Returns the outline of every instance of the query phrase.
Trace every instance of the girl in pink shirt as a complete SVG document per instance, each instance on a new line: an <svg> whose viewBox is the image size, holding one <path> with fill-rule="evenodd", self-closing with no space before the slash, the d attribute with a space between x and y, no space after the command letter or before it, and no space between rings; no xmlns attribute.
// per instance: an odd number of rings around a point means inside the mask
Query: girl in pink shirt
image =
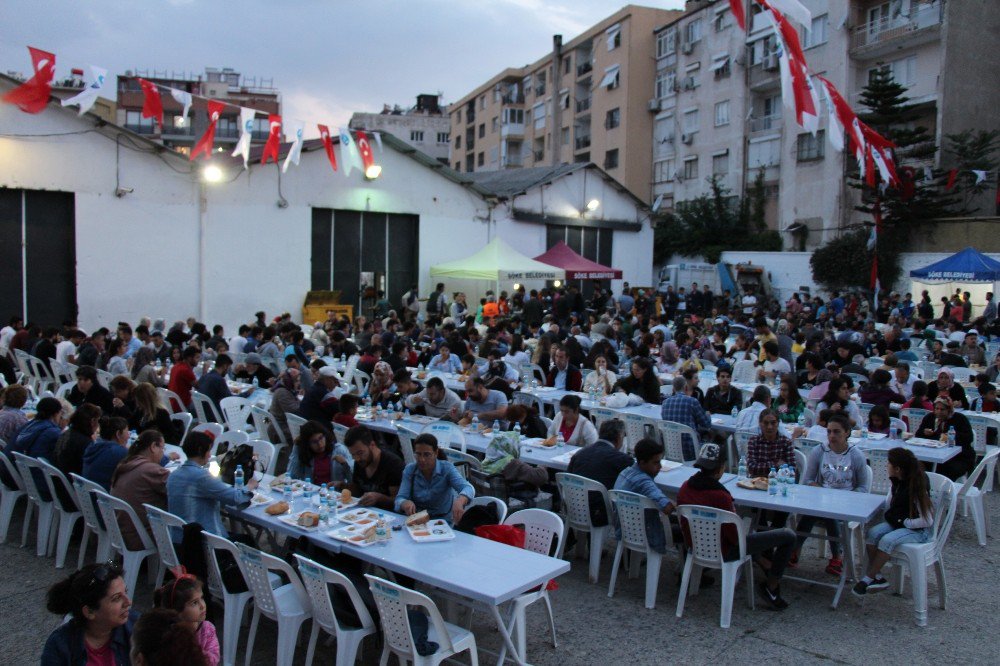
<svg viewBox="0 0 1000 666"><path fill-rule="evenodd" d="M203 593L203 584L194 575L182 572L173 580L154 592L154 602L156 606L176 611L182 624L190 628L194 633L209 666L217 666L220 661L220 646L214 625L206 619L207 607Z"/></svg>

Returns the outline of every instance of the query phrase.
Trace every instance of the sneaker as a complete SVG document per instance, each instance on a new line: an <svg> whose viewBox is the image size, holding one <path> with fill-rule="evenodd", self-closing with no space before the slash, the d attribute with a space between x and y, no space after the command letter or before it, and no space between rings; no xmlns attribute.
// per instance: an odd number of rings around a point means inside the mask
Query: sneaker
<svg viewBox="0 0 1000 666"><path fill-rule="evenodd" d="M852 593L856 596L860 597L864 597L866 594L870 584L863 581L858 581L852 589Z"/></svg>
<svg viewBox="0 0 1000 666"><path fill-rule="evenodd" d="M889 583L885 577L878 576L868 585L867 589L872 592L886 589L889 587Z"/></svg>
<svg viewBox="0 0 1000 666"><path fill-rule="evenodd" d="M843 568L842 564L842 560L839 558L831 558L826 568L826 572L832 575L838 576L842 575Z"/></svg>
<svg viewBox="0 0 1000 666"><path fill-rule="evenodd" d="M780 588L774 591L770 590L767 585L766 581L761 581L760 588L763 595L768 601L774 610L783 610L787 608L789 604L781 597Z"/></svg>

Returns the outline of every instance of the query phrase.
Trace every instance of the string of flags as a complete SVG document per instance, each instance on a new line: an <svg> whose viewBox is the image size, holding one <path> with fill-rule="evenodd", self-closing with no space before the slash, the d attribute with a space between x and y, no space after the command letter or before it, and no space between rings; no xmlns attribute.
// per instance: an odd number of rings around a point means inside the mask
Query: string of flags
<svg viewBox="0 0 1000 666"><path fill-rule="evenodd" d="M165 90L183 109L182 114L186 119L196 97L205 101L209 119L209 125L188 155L192 162L199 157L210 158L215 152L214 140L218 121L226 107L239 108L239 138L231 156L242 156L244 169L248 168L255 119L259 111L222 101L199 96L142 78L135 77L144 96L141 117L152 119L162 131L164 124L164 109L160 90ZM340 127L337 131L340 159L336 156L331 130L327 125L317 123L319 135L333 172L341 171L347 177L355 167L367 174L376 165L371 140L382 150L381 133L356 130ZM33 47L28 47L34 70L32 77L0 98L4 102L17 105L23 112L37 114L44 110L50 99L55 73L56 55ZM268 136L260 157L260 164L278 163L281 138L283 130L290 132L292 143L280 168L285 173L291 164L298 165L304 143L305 122L300 120L283 120L280 114L268 114ZM91 65L91 80L79 94L61 101L62 106L78 106L80 116L90 110L107 84L107 69Z"/></svg>

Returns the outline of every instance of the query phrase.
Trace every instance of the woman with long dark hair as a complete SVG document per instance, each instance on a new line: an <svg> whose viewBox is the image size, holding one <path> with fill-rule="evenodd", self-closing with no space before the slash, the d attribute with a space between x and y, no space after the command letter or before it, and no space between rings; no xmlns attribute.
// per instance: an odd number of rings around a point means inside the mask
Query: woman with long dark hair
<svg viewBox="0 0 1000 666"><path fill-rule="evenodd" d="M622 391L626 393L639 395L646 403L661 404L660 385L652 363L649 359L642 357L632 358L630 374L620 379L615 386L615 391Z"/></svg>
<svg viewBox="0 0 1000 666"><path fill-rule="evenodd" d="M303 424L290 456L288 467L289 476L295 479L309 479L316 484L331 484L338 489L351 480L353 472L353 459L345 445L335 442L333 433L322 422L311 420Z"/></svg>

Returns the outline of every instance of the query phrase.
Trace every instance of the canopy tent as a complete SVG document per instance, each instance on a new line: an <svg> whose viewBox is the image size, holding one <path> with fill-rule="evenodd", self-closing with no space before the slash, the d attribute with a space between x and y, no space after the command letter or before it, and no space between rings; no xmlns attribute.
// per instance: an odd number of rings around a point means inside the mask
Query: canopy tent
<svg viewBox="0 0 1000 666"><path fill-rule="evenodd" d="M926 288L937 313L941 297L950 297L957 289L970 292L974 316L982 312L985 305L985 294L989 292L1000 293L1000 262L989 257L969 247L957 253L928 266L910 271L913 294Z"/></svg>
<svg viewBox="0 0 1000 666"><path fill-rule="evenodd" d="M541 255L534 257L536 261L563 269L566 273L566 279L572 280L622 279L622 270L608 267L587 259L574 251L564 241L559 241L557 244Z"/></svg>
<svg viewBox="0 0 1000 666"><path fill-rule="evenodd" d="M430 272L431 277L444 277L458 279L478 279L498 282L502 280L565 280L566 271L535 260L521 254L497 237L475 254L460 260L439 264L431 267Z"/></svg>

